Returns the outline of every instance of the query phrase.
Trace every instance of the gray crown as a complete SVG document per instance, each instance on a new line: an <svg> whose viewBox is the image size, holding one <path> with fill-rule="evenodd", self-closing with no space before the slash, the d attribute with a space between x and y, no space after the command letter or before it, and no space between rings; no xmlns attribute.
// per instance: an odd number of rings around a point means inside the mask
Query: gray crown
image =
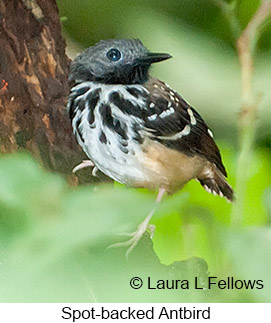
<svg viewBox="0 0 271 323"><path fill-rule="evenodd" d="M151 64L157 62L167 59L171 57L169 54L151 53L145 48L140 40L136 39L112 39L110 40L104 40L89 48L82 52L71 64L69 79L71 81L79 82L86 81L94 81L104 83L118 83L122 84L143 83L148 79L148 71Z"/></svg>

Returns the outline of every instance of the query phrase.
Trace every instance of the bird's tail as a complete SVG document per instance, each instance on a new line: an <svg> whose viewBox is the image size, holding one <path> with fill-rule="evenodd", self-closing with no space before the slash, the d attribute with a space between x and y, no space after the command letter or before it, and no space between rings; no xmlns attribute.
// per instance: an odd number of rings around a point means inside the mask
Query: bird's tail
<svg viewBox="0 0 271 323"><path fill-rule="evenodd" d="M229 201L232 202L234 199L234 193L232 188L228 183L226 179L219 169L213 164L208 166L202 173L198 178L198 179L205 190L210 193L224 197Z"/></svg>

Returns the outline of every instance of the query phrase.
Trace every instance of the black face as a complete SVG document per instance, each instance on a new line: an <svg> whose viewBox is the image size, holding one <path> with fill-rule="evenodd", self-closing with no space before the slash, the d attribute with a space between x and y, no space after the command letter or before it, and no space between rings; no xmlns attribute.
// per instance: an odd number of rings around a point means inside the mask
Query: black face
<svg viewBox="0 0 271 323"><path fill-rule="evenodd" d="M149 68L152 63L161 61L172 57L168 54L150 53L139 40L129 39L123 39L121 40L110 40L102 41L95 45L87 49L76 58L72 63L69 78L70 81L80 82L85 81L92 81L110 84L141 84L147 81Z"/></svg>

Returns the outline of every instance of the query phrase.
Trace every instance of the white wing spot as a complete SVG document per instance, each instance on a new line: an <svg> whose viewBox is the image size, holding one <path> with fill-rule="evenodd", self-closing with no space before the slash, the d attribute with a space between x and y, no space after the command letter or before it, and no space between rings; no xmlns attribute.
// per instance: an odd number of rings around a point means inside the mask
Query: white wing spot
<svg viewBox="0 0 271 323"><path fill-rule="evenodd" d="M164 111L158 116L161 118L163 118L168 116L174 113L175 112L172 106L171 108Z"/></svg>
<svg viewBox="0 0 271 323"><path fill-rule="evenodd" d="M183 133L181 134L185 136L189 134L191 129L189 125L186 125L184 129L183 129L181 133Z"/></svg>
<svg viewBox="0 0 271 323"><path fill-rule="evenodd" d="M190 117L191 125L195 125L196 124L196 120L194 116L193 111L189 108L188 107L187 111Z"/></svg>
<svg viewBox="0 0 271 323"><path fill-rule="evenodd" d="M154 114L150 116L147 118L151 121L155 120L158 116L157 114Z"/></svg>
<svg viewBox="0 0 271 323"><path fill-rule="evenodd" d="M189 125L186 125L183 130L171 136L161 136L157 137L160 139L169 140L176 140L182 138L184 136L189 135L191 129Z"/></svg>
<svg viewBox="0 0 271 323"><path fill-rule="evenodd" d="M168 110L166 110L162 112L159 116L161 118L163 118L167 116L168 115L168 111L167 113Z"/></svg>
<svg viewBox="0 0 271 323"><path fill-rule="evenodd" d="M176 113L175 112L175 111L173 107L170 107L169 110L170 114Z"/></svg>
<svg viewBox="0 0 271 323"><path fill-rule="evenodd" d="M155 105L152 101L150 104L150 108L156 107L155 106Z"/></svg>
<svg viewBox="0 0 271 323"><path fill-rule="evenodd" d="M211 130L209 129L207 130L209 135L213 138L213 134Z"/></svg>

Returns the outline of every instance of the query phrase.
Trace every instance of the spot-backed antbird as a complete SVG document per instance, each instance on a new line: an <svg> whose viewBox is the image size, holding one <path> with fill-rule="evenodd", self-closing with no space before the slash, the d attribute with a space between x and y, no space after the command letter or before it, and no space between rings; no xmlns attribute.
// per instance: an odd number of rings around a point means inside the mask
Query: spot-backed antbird
<svg viewBox="0 0 271 323"><path fill-rule="evenodd" d="M149 52L138 39L122 39L120 40L105 40L87 49L76 58L71 64L69 79L72 85L67 106L76 138L89 159L76 167L74 171L87 166L94 166L94 174L97 169L118 182L134 187L142 187L159 190L156 202L159 203L165 192L171 194L182 188L184 184L193 179L198 180L205 190L216 195L217 194L232 201L233 197L233 190L226 180L226 171L223 165L219 150L213 139L212 133L200 115L175 91L163 82L149 75L150 65L171 58L169 54ZM128 246L127 255L133 249L145 231L150 227L149 222L155 211L155 207L132 235L129 241L114 246Z"/></svg>

